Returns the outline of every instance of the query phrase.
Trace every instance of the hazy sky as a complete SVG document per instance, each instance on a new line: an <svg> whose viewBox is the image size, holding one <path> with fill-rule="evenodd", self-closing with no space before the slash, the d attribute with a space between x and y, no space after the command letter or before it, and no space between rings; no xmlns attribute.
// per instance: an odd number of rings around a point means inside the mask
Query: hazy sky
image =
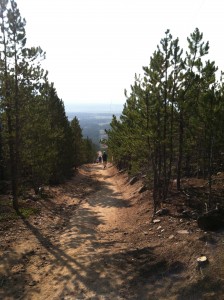
<svg viewBox="0 0 224 300"><path fill-rule="evenodd" d="M26 31L29 46L40 46L46 53L46 59L42 64L43 68L49 71L49 80L54 82L59 96L64 101L66 109L78 103L103 103L108 105L125 102L124 89L129 90L130 85L134 83L134 74L142 73L142 67L149 64L150 57L165 34L166 29L170 29L174 38L179 37L181 45L186 51L186 38L198 27L200 31L204 33L204 40L210 42L210 59L214 60L221 70L224 70L224 37L223 33L224 27L224 0L218 0L105 0L16 0L21 13L27 22Z"/></svg>

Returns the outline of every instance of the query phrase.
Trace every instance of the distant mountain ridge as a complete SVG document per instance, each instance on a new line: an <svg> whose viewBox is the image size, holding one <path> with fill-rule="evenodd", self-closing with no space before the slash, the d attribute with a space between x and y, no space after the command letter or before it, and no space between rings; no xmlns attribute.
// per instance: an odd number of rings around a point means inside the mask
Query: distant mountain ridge
<svg viewBox="0 0 224 300"><path fill-rule="evenodd" d="M80 104L65 105L65 109L69 122L75 117L77 117L81 126L84 139L85 138L90 138L100 149L100 140L107 137L105 133L105 129L110 129L110 125L113 115L119 118L122 112L123 108L123 104L82 104L78 103Z"/></svg>
<svg viewBox="0 0 224 300"><path fill-rule="evenodd" d="M88 138L86 137L90 138L100 149L100 140L107 137L106 133L105 132L105 128L106 130L110 129L110 125L112 118L113 114L114 115L118 118L120 117L121 113L122 112L118 113L88 112L67 112L67 116L69 121L70 121L75 117L77 117L79 121L80 125L82 129L83 137Z"/></svg>
<svg viewBox="0 0 224 300"><path fill-rule="evenodd" d="M123 104L101 104L103 103L97 104L82 104L78 103L80 104L69 104L65 105L65 109L66 113L80 112L87 113L108 113L112 114L121 113L123 109Z"/></svg>

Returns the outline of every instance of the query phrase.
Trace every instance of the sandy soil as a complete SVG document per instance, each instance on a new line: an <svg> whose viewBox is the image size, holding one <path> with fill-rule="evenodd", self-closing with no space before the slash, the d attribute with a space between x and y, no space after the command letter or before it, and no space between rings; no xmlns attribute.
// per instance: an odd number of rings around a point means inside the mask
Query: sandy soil
<svg viewBox="0 0 224 300"><path fill-rule="evenodd" d="M224 299L224 235L222 231L214 233L206 233L199 229L196 222L177 214L177 206L166 204L170 211L169 215L158 216L155 223L151 222L152 207L150 191L140 193L141 181L131 184L127 176L123 173L119 173L111 164L104 170L100 164L82 166L72 180L61 186L45 188L46 198L35 200L26 199L27 204L33 205L39 209L40 213L28 219L0 223L1 242L0 249L1 256L0 267L0 299L10 300L15 299L40 300L46 299L63 300L74 299L78 300L91 299L97 300L146 299L196 299ZM198 269L196 260L202 254L209 258L209 263L203 268Z"/></svg>

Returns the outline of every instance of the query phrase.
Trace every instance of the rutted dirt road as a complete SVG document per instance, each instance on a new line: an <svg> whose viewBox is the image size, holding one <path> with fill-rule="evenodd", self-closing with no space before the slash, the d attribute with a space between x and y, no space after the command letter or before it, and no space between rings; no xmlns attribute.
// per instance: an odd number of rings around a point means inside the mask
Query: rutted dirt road
<svg viewBox="0 0 224 300"><path fill-rule="evenodd" d="M58 264L59 278L57 275L52 281L55 293L55 299L121 299L126 298L129 293L126 283L129 270L122 264L122 253L126 250L127 246L124 237L125 233L119 226L122 221L122 211L128 207L128 202L124 200L113 179L113 176L108 176L109 170L102 170L102 165L95 165L88 169L83 169L84 173L89 172L88 177L93 179L93 186L97 190L85 198L79 208L70 219L69 225L60 237L60 241L62 252L66 255L62 257L64 266ZM52 290L49 297L51 300L52 294ZM94 182L100 181L94 186Z"/></svg>
<svg viewBox="0 0 224 300"><path fill-rule="evenodd" d="M30 299L34 300L53 299L144 299L139 294L139 290L133 291L129 286L139 279L136 270L135 258L137 250L133 242L128 242L128 235L132 229L132 225L127 223L128 212L131 208L130 201L125 198L125 193L118 188L123 186L125 180L122 176L116 177L117 170L109 166L104 170L101 164L97 164L82 167L77 176L60 188L56 187L49 190L53 197L38 201L37 205L46 208L40 215L29 220L18 220L15 228L10 228L4 239L2 254L0 299ZM151 249L145 249L147 254Z"/></svg>
<svg viewBox="0 0 224 300"><path fill-rule="evenodd" d="M211 246L207 240L202 240L204 233L199 230L194 222L171 217L160 217L160 224L150 223L151 207L149 203L150 193L146 197L138 192L141 185L140 181L131 186L126 175L118 173L116 169L110 165L104 170L101 164L93 164L82 167L73 179L58 187L52 187L46 192L47 198L36 201L29 200L42 210L40 214L27 220L20 220L5 224L1 229L4 234L1 238L0 287L0 299L11 300L17 299L34 300L74 300L114 300L128 299L135 300L174 299L178 300L189 299L222 299L222 279L209 278L207 273L201 274L195 269L195 262L199 253L208 254L211 263L223 252L223 233L218 233L212 238L217 242ZM190 234L177 234L177 229L181 230ZM207 290L199 290L205 284ZM210 269L211 273L217 272L217 269Z"/></svg>

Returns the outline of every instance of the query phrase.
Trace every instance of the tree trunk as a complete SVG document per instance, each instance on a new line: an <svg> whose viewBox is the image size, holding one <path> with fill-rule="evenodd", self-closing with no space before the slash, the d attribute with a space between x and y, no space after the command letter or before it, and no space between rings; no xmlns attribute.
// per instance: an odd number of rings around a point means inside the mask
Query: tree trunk
<svg viewBox="0 0 224 300"><path fill-rule="evenodd" d="M9 135L9 147L10 161L11 179L12 197L13 197L12 202L13 200L13 207L17 212L19 208L18 201L18 192L17 173L17 165L15 159L14 141L13 138L12 134L13 134L12 124L10 112L8 107L7 114L8 131Z"/></svg>
<svg viewBox="0 0 224 300"><path fill-rule="evenodd" d="M181 179L181 171L182 167L183 153L183 142L184 124L183 113L184 112L180 111L179 129L179 153L178 157L177 174L177 190L180 190L181 188L181 183L180 185Z"/></svg>

